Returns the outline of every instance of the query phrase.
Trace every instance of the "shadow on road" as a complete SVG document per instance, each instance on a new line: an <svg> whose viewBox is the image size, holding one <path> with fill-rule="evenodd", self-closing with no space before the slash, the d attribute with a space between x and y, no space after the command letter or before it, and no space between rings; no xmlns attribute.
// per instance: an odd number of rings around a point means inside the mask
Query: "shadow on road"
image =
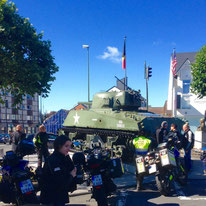
<svg viewBox="0 0 206 206"><path fill-rule="evenodd" d="M140 191L142 192L136 192L132 191L130 192L129 193L129 197L127 199L125 206L129 206L136 205L137 202L139 204L137 205L152 206L164 206L162 205L167 206L179 206L179 204L175 203L163 203L165 204L158 203L158 204L150 202L151 199L154 199L160 197L160 196L159 192L155 192L151 191L150 192L146 191L148 192Z"/></svg>

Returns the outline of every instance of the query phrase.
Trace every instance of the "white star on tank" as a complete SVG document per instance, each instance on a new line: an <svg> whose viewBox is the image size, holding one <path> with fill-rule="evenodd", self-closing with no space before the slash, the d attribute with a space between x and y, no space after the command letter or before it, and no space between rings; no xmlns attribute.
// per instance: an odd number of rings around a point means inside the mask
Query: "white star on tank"
<svg viewBox="0 0 206 206"><path fill-rule="evenodd" d="M74 117L73 115L74 120L74 124L78 124L79 122L79 118L81 117L77 115L77 112Z"/></svg>

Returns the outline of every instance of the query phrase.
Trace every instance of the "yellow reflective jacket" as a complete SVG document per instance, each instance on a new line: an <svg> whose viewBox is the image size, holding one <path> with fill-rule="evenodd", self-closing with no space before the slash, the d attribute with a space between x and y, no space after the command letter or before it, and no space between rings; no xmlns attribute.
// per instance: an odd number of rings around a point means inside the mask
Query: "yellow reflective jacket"
<svg viewBox="0 0 206 206"><path fill-rule="evenodd" d="M152 140L143 136L140 136L133 139L133 144L135 148L136 153L147 153L149 151L149 147L152 141L150 141Z"/></svg>

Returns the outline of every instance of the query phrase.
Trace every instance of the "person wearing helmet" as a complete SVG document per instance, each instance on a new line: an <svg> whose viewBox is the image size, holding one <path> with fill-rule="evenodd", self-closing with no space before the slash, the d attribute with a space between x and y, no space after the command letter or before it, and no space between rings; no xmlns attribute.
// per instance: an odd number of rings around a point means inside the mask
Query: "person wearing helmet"
<svg viewBox="0 0 206 206"><path fill-rule="evenodd" d="M135 157L143 156L144 157L148 152L153 150L156 145L154 139L150 138L151 137L146 137L145 131L143 130L141 130L139 136L133 139L133 144L135 151ZM143 184L144 174L138 174L137 167L136 168L137 186L136 190L139 191L143 189Z"/></svg>
<svg viewBox="0 0 206 206"><path fill-rule="evenodd" d="M161 127L160 128L156 130L156 139L158 144L160 144L164 142L167 136L168 132L167 128L168 126L168 125L167 121L163 121L161 124Z"/></svg>

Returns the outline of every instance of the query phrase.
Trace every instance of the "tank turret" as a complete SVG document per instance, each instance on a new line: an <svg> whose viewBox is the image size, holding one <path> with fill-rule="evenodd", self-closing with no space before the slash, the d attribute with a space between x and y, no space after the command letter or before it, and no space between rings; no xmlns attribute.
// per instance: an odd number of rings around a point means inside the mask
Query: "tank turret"
<svg viewBox="0 0 206 206"><path fill-rule="evenodd" d="M131 111L138 110L138 109L141 105L141 101L140 96L139 94L131 91L121 91L119 92L107 92L99 93L95 94L93 100L92 105L92 109L111 109L116 110Z"/></svg>

